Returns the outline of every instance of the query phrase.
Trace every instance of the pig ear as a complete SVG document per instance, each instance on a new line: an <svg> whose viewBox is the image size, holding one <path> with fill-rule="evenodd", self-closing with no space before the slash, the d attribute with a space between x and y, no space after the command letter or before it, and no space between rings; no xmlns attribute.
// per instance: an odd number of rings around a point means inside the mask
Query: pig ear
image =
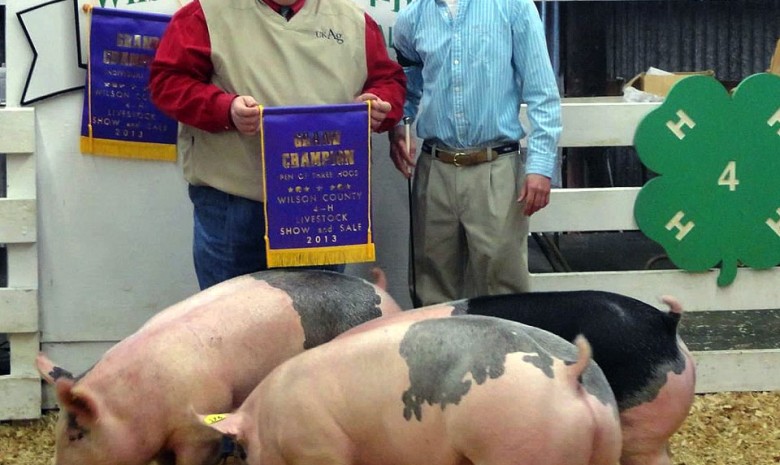
<svg viewBox="0 0 780 465"><path fill-rule="evenodd" d="M82 426L94 423L98 417L98 408L94 398L88 392L78 392L74 387L75 381L69 378L61 377L55 381L55 388L59 404L62 408L75 417L76 423Z"/></svg>
<svg viewBox="0 0 780 465"><path fill-rule="evenodd" d="M73 379L72 373L60 367L54 365L52 361L47 358L45 354L39 353L36 359L36 366L43 379L45 380L50 384L55 384L56 380L63 377L69 379Z"/></svg>
<svg viewBox="0 0 780 465"><path fill-rule="evenodd" d="M233 414L223 414L197 415L201 423L205 424L218 431L223 435L227 435L239 440L242 438L243 426L243 414L239 413L235 413Z"/></svg>

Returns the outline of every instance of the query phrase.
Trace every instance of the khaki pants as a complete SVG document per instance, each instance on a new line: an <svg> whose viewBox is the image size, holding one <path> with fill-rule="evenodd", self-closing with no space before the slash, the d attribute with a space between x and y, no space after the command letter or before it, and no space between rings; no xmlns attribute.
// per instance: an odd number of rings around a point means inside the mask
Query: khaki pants
<svg viewBox="0 0 780 465"><path fill-rule="evenodd" d="M422 305L427 305L481 295L522 292L528 291L527 243L528 233L528 220L517 201L524 178L524 170L519 153L503 155L494 161L466 167L460 167L434 160L430 154L422 152L417 162L412 195L412 209L414 261L409 277L417 282L410 283L416 291L418 300L412 299Z"/></svg>

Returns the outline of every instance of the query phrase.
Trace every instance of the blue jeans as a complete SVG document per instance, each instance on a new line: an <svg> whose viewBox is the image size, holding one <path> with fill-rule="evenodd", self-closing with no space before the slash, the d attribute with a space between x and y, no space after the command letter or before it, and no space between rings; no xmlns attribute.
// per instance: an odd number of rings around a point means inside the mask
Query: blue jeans
<svg viewBox="0 0 780 465"><path fill-rule="evenodd" d="M265 231L264 203L225 193L211 187L189 185L189 195L194 207L194 224L193 253L195 269L200 288L205 289L213 285L238 276L268 269L264 239ZM344 272L345 265L335 265L298 267L295 269L318 269Z"/></svg>

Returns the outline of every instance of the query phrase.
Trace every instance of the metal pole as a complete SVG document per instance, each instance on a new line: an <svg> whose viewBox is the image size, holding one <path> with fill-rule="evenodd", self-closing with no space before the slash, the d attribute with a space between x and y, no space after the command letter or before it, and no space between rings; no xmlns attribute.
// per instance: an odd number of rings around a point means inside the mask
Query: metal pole
<svg viewBox="0 0 780 465"><path fill-rule="evenodd" d="M409 269L410 275L409 290L412 303L414 307L420 307L420 302L417 296L416 287L416 276L414 256L414 232L412 206L412 173L410 168L407 179L409 215L409 241L410 246L409 253ZM411 117L405 116L403 120L405 131L405 139L407 154L410 159L412 158L411 149Z"/></svg>

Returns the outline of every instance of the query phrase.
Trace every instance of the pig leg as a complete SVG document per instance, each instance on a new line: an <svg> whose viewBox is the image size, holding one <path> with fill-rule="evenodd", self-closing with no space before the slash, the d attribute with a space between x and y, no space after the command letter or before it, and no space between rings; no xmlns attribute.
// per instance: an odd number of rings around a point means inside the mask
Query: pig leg
<svg viewBox="0 0 780 465"><path fill-rule="evenodd" d="M473 465L515 465L519 463L526 464L555 464L578 465L615 465L615 463L590 463L590 457L593 446L582 441L568 441L561 443L546 437L543 444L527 445L520 450L509 448L505 448L495 445L488 451L486 456L481 457L477 460L467 457Z"/></svg>
<svg viewBox="0 0 780 465"><path fill-rule="evenodd" d="M620 426L613 406L605 406L578 386L565 386L552 381L532 387L527 383L524 388L528 401L507 397L508 390L497 381L480 386L479 398L476 393L462 400L457 407L461 413L454 419L449 420L446 429L450 442L474 465L560 464L573 465L616 465L620 454ZM524 441L509 441L498 431L510 431L514 434L528 439ZM541 405L537 399L544 399Z"/></svg>
<svg viewBox="0 0 780 465"><path fill-rule="evenodd" d="M350 459L350 455L337 450L332 444L328 445L323 444L318 447L307 446L293 448L296 450L288 450L283 454L278 450L271 450L263 449L260 460L263 465L350 465L354 462Z"/></svg>
<svg viewBox="0 0 780 465"><path fill-rule="evenodd" d="M219 458L218 449L213 449L209 447L203 447L203 445L196 445L192 444L184 450L179 450L175 451L175 465L211 465L219 462Z"/></svg>
<svg viewBox="0 0 780 465"><path fill-rule="evenodd" d="M162 463L170 463L170 465L187 465L208 465L215 464L219 461L221 436L217 431L207 428L203 428L198 425L193 426L177 432L171 441L173 452L175 455L175 461L171 460Z"/></svg>
<svg viewBox="0 0 780 465"><path fill-rule="evenodd" d="M620 448L617 439L605 454L602 447L597 445L599 439L585 432L598 429L589 416L574 412L574 420L572 415L558 417L560 421L555 421L539 430L526 432L530 441L520 447L510 445L498 438L484 437L475 444L491 446L469 451L466 455L470 462L476 465L517 465L518 463L539 464L592 465L616 465ZM534 439L532 435L536 435L544 440Z"/></svg>
<svg viewBox="0 0 780 465"><path fill-rule="evenodd" d="M623 449L620 461L621 465L671 465L671 459L668 452L668 440L684 422L693 403L695 390L693 376L693 360L687 356L686 370L679 375L672 373L668 375L667 382L656 398L651 401L623 411L620 415L623 432Z"/></svg>
<svg viewBox="0 0 780 465"><path fill-rule="evenodd" d="M355 461L353 444L332 417L310 418L303 420L311 423L306 428L298 429L292 434L273 444L267 444L262 447L261 464L266 465L351 465ZM312 423L320 424L310 429ZM271 434L267 430L264 435Z"/></svg>

